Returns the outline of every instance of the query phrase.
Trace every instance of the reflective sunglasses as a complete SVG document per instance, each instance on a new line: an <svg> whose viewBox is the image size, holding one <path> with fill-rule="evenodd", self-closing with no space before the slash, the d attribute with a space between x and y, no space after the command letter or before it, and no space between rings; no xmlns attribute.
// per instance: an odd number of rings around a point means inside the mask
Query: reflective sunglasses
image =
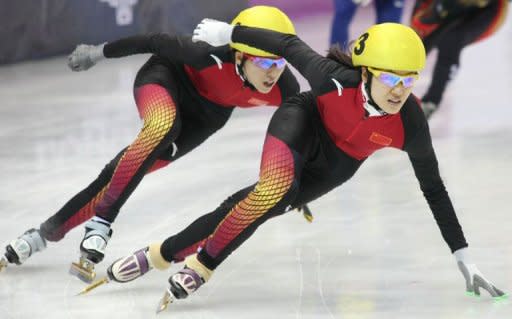
<svg viewBox="0 0 512 319"><path fill-rule="evenodd" d="M244 54L245 57L259 67L266 70L270 69L273 65L275 65L277 69L281 69L285 67L287 63L286 64L286 60L283 58L270 58L255 56L247 54Z"/></svg>
<svg viewBox="0 0 512 319"><path fill-rule="evenodd" d="M396 86L401 82L405 88L409 88L413 86L420 75L416 74L402 76L389 72L368 67L368 70L375 76L384 84L389 87L392 88Z"/></svg>

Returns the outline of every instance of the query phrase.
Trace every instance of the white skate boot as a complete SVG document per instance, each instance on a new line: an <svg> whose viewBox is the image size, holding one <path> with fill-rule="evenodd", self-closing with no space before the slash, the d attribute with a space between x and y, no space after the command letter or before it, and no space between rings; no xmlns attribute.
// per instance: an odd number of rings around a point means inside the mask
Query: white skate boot
<svg viewBox="0 0 512 319"><path fill-rule="evenodd" d="M168 279L170 285L169 289L176 299L184 299L201 287L206 281L194 270L186 267L179 271Z"/></svg>
<svg viewBox="0 0 512 319"><path fill-rule="evenodd" d="M151 270L153 266L149 257L148 254L149 247L144 247L146 248L141 249L126 257L120 259L116 261L108 267L107 272L108 277L110 280L122 283L128 282L136 279L142 276Z"/></svg>
<svg viewBox="0 0 512 319"><path fill-rule="evenodd" d="M35 229L30 229L22 235L16 239L10 242L6 247L6 251L4 255L0 260L0 271L4 268L10 263L20 265L36 252L43 251L46 247L46 241L40 234L39 230Z"/></svg>
<svg viewBox="0 0 512 319"><path fill-rule="evenodd" d="M169 283L169 287L164 294L159 303L156 312L159 313L167 309L168 305L172 303L177 299L184 299L197 290L201 286L207 281L194 270L186 267L175 274L170 277L168 281Z"/></svg>
<svg viewBox="0 0 512 319"><path fill-rule="evenodd" d="M132 254L117 260L108 267L107 272L107 276L92 283L79 293L79 295L83 295L104 284L114 281L120 283L125 283L136 279L142 276L154 268L161 270L166 270L171 266L171 262L166 261L162 256L160 252L161 248L161 243L153 243L148 246L137 251Z"/></svg>
<svg viewBox="0 0 512 319"><path fill-rule="evenodd" d="M170 303L174 302L175 299L184 299L197 290L205 283L208 281L213 273L213 271L209 269L197 260L197 255L194 255L187 258L185 262L185 267L169 278L169 287L159 303L157 310L158 313L166 309Z"/></svg>
<svg viewBox="0 0 512 319"><path fill-rule="evenodd" d="M102 261L104 257L105 250L108 242L112 234L112 230L109 223L101 218L97 217L94 217L85 224L85 235L80 245L81 255L80 259L78 263L72 263L69 273L75 276L87 283L91 283L94 279L96 275L94 268L94 265Z"/></svg>

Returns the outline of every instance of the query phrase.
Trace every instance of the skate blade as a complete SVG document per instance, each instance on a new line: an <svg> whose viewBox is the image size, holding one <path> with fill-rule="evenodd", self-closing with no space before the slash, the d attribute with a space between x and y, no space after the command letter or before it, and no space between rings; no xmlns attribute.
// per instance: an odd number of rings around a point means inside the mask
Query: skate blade
<svg viewBox="0 0 512 319"><path fill-rule="evenodd" d="M109 278L107 277L105 277L101 279L94 282L85 288L80 292L77 295L77 296L84 295L95 289L100 286L105 284L109 283Z"/></svg>
<svg viewBox="0 0 512 319"><path fill-rule="evenodd" d="M311 211L307 205L303 205L301 208L297 209L300 212L302 212L303 216L306 220L307 222L312 223L314 219L314 217Z"/></svg>
<svg viewBox="0 0 512 319"><path fill-rule="evenodd" d="M73 262L70 267L69 272L72 275L78 278L84 282L88 284L92 283L96 276L96 274L94 270L94 264L86 260L80 260L80 262L78 263Z"/></svg>
<svg viewBox="0 0 512 319"><path fill-rule="evenodd" d="M159 303L156 312L157 314L167 309L169 304L173 302L174 301L174 297L170 291L168 290L167 290L162 298Z"/></svg>
<svg viewBox="0 0 512 319"><path fill-rule="evenodd" d="M314 219L313 215L311 213L307 213L305 212L304 211L303 216L306 220L308 223L312 223Z"/></svg>
<svg viewBox="0 0 512 319"><path fill-rule="evenodd" d="M8 261L6 257L4 256L2 256L0 260L0 272L1 272L6 268L7 268L9 262Z"/></svg>

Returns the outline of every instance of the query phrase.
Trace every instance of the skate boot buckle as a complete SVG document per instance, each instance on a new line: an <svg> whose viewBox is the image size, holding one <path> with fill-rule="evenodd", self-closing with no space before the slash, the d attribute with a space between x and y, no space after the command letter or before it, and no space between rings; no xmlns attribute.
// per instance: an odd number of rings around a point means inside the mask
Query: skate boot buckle
<svg viewBox="0 0 512 319"><path fill-rule="evenodd" d="M70 267L69 273L74 276L78 278L84 282L88 284L92 283L96 276L95 269L94 271L95 264L91 261L84 257L80 257L80 259L78 263L73 262Z"/></svg>

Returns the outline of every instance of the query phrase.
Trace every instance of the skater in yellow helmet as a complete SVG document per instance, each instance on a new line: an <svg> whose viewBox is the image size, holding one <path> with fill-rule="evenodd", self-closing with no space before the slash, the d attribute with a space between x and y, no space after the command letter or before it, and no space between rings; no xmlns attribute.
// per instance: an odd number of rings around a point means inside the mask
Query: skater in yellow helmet
<svg viewBox="0 0 512 319"><path fill-rule="evenodd" d="M466 282L467 292L478 294L482 288L494 297L503 297L504 293L483 276L470 258L466 240L447 191L439 173L438 162L432 143L427 122L417 99L411 93L425 63L425 50L421 40L411 28L401 24L387 23L372 26L357 38L350 54L333 48L325 58L314 51L297 36L256 28L237 26L214 20L203 20L194 32L193 40L206 42L215 46L241 43L287 59L309 82L311 89L287 100L274 114L268 128L261 159L259 180L231 196L214 211L200 218L184 230L158 244L151 245L117 261L109 267L109 279L123 282L139 277L153 267L162 269L191 253L183 254L183 247L190 247L193 234L201 232L206 223L216 222L216 230L198 245L198 253L185 258L185 267L169 278L169 288L161 302L162 310L170 300L185 298L208 281L217 267L267 220L318 198L352 178L362 164L375 152L384 148L392 148L407 153L417 179L443 237L451 252ZM416 244L420 250L422 242ZM135 275L133 269L139 269Z"/></svg>
<svg viewBox="0 0 512 319"><path fill-rule="evenodd" d="M9 243L0 262L0 269L9 263L22 264L35 253L46 248L47 241L54 242L60 241L71 229L85 222L85 234L80 245L81 255L80 262L72 265L72 272L89 283L94 277L94 265L104 258L106 246L112 234L111 225L115 220L121 208L146 174L166 166L188 153L224 126L236 106L245 108L269 105L278 106L286 99L298 93L299 85L287 66L284 58L242 44L217 48L204 43L193 43L190 36L172 36L165 34L151 34L130 37L100 45L79 45L69 58L69 67L75 71L87 70L101 60L143 53L153 54L138 72L134 84L135 101L143 126L133 143L125 148L109 163L92 183L67 202L59 211L42 223L39 229L31 229ZM260 6L242 11L232 23L290 34L295 34L294 26L287 16L277 8ZM206 235L199 234L196 242L204 239Z"/></svg>

